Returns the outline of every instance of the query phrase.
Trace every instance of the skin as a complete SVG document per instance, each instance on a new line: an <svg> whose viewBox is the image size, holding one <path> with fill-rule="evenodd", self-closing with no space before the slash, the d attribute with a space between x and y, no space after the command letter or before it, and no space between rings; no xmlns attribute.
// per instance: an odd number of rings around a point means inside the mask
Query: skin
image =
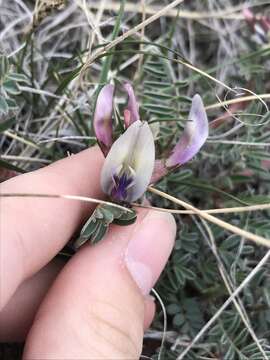
<svg viewBox="0 0 270 360"><path fill-rule="evenodd" d="M23 359L113 359L138 359L141 353L144 330L150 326L155 310L154 300L148 295L164 267L174 245L175 225L172 215L144 210L138 212L138 219L136 223L128 227L112 226L104 239L95 246L84 245L67 263L54 257L90 215L95 206L84 202L59 199L21 198L0 198L0 238L1 242L0 261L0 341L26 341ZM37 171L13 178L1 184L1 193L37 193L68 194L103 198L99 182L103 160L103 156L98 148L91 148Z"/></svg>

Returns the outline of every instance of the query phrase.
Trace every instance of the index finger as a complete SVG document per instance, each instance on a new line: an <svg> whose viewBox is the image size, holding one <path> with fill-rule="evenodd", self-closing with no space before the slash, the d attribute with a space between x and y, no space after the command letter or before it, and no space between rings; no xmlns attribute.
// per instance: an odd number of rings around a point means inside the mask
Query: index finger
<svg viewBox="0 0 270 360"><path fill-rule="evenodd" d="M1 269L0 274L1 297L0 310L6 303L20 283L43 267L58 253L81 223L84 217L93 209L95 205L78 201L71 201L63 199L43 198L1 198L0 237L1 241L0 262ZM100 173L103 162L103 156L100 150L96 147L56 162L45 168L16 177L1 184L1 193L32 193L55 194L66 194L102 198L102 193L100 187Z"/></svg>

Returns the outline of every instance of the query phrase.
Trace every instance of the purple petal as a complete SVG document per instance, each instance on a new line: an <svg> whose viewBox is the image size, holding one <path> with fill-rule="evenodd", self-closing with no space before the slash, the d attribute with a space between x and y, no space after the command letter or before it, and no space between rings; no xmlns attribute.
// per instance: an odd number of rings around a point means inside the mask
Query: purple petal
<svg viewBox="0 0 270 360"><path fill-rule="evenodd" d="M264 31L267 33L270 31L270 17L264 16L262 16L261 20L260 18L260 23Z"/></svg>
<svg viewBox="0 0 270 360"><path fill-rule="evenodd" d="M128 128L131 124L140 119L139 116L139 108L134 92L133 88L130 83L125 83L124 86L124 88L128 95L128 102L127 107L124 111L124 117L125 127Z"/></svg>
<svg viewBox="0 0 270 360"><path fill-rule="evenodd" d="M201 97L197 93L193 98L188 120L184 129L183 133L166 162L166 167L173 167L181 165L185 163L195 156L205 142L208 136L208 121L207 117Z"/></svg>
<svg viewBox="0 0 270 360"><path fill-rule="evenodd" d="M255 21L255 17L254 15L249 8L245 8L244 10L243 8L243 14L246 20L249 24L253 26Z"/></svg>
<svg viewBox="0 0 270 360"><path fill-rule="evenodd" d="M113 199L120 201L125 201L128 197L128 189L133 185L135 180L133 174L125 172L124 172L119 176L115 174L113 176L113 187L110 194Z"/></svg>
<svg viewBox="0 0 270 360"><path fill-rule="evenodd" d="M155 156L155 149L153 136L149 126L146 122L136 121L114 142L105 160L101 174L101 186L104 192L112 197L115 201L125 201L130 202L134 201L143 195L149 185L154 166Z"/></svg>
<svg viewBox="0 0 270 360"><path fill-rule="evenodd" d="M110 84L103 86L100 92L97 99L93 122L95 134L102 150L105 156L108 152L113 142L112 116L113 106L113 102L114 86Z"/></svg>
<svg viewBox="0 0 270 360"><path fill-rule="evenodd" d="M169 171L170 170L166 167L165 162L164 160L159 160L159 159L155 161L155 163L153 173L151 178L150 183L153 184L155 183L165 176L166 176Z"/></svg>

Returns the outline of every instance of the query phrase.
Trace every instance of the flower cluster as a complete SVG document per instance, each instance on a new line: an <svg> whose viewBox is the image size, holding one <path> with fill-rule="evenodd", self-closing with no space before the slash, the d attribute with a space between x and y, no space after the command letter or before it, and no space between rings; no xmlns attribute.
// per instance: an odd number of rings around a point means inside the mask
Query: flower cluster
<svg viewBox="0 0 270 360"><path fill-rule="evenodd" d="M97 99L94 117L94 130L99 144L106 158L103 167L101 175L101 185L104 192L114 201L119 202L131 203L141 197L146 190L149 184L152 184L159 180L169 172L190 160L200 149L205 142L208 136L208 120L201 97L198 94L193 97L187 123L179 140L172 150L167 159L155 159L155 151L154 138L151 129L146 121L141 121L139 115L139 107L132 86L127 82L123 87L128 96L128 101L127 106L124 110L124 123L125 131L117 140L113 141L113 122L112 118L113 108L114 86L109 84L104 86L101 90Z"/></svg>
<svg viewBox="0 0 270 360"><path fill-rule="evenodd" d="M243 13L244 17L250 28L255 37L255 41L259 43L260 44L266 44L269 42L270 24L270 17L266 15L255 15L250 9L246 8L243 11Z"/></svg>

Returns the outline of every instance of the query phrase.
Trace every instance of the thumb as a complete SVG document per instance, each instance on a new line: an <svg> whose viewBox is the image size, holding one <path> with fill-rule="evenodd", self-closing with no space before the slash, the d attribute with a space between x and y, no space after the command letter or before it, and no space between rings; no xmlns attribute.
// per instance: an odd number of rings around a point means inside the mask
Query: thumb
<svg viewBox="0 0 270 360"><path fill-rule="evenodd" d="M153 287L166 263L174 244L175 230L175 223L171 214L153 211L141 211L136 223L127 227L113 226L104 240L92 247L84 246L68 263L61 272L40 308L34 322L26 343L24 358L31 359L138 359L141 355L144 325L150 325L154 312L154 306L147 295Z"/></svg>

